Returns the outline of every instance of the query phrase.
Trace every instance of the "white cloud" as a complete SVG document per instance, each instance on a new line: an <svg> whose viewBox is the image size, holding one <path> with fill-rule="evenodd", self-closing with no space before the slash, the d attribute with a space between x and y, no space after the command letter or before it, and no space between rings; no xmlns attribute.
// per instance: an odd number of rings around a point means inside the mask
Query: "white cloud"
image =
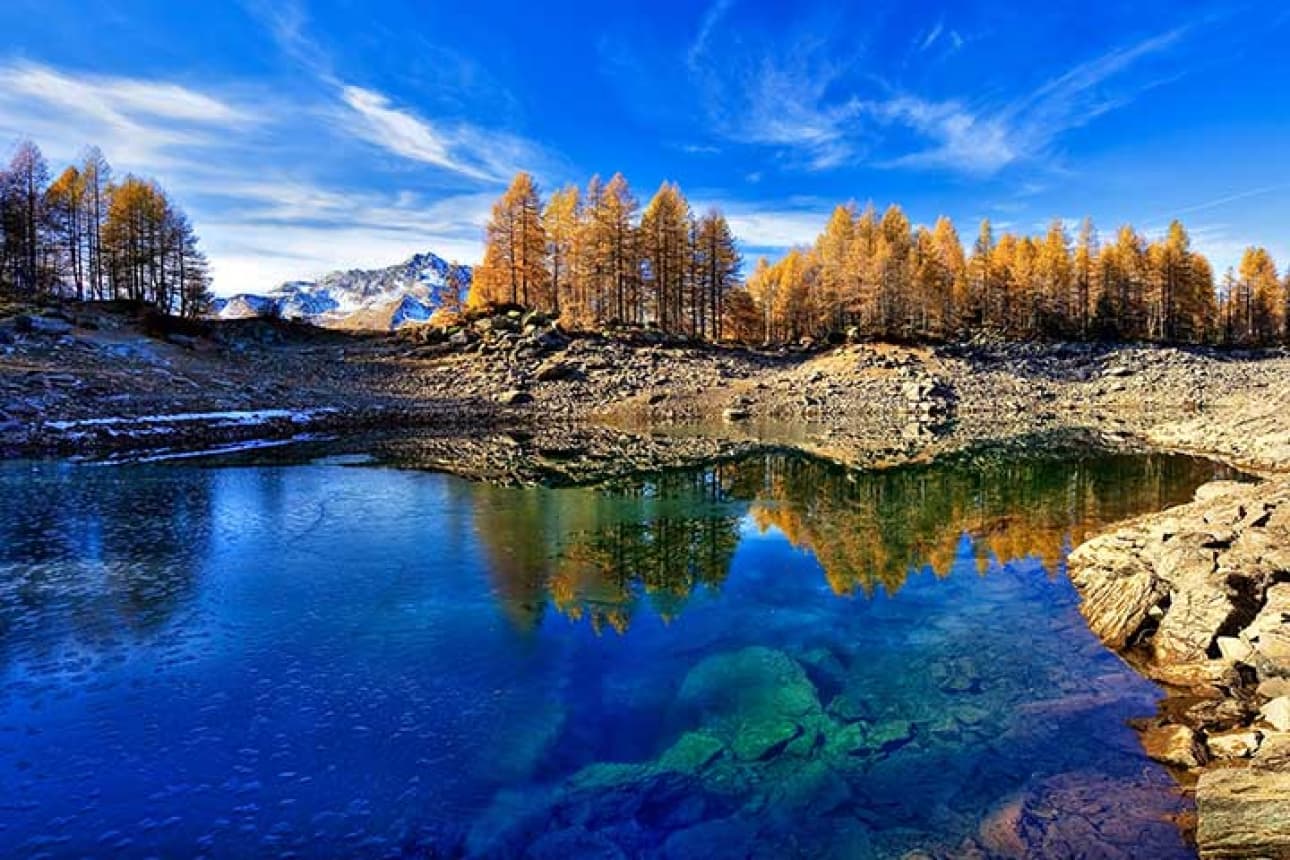
<svg viewBox="0 0 1290 860"><path fill-rule="evenodd" d="M852 165L863 159L878 166L944 169L974 175L989 175L1018 162L1049 160L1060 136L1130 102L1149 89L1172 79L1154 79L1144 83L1121 80L1126 72L1148 58L1162 54L1181 40L1186 30L1177 29L1119 47L1073 67L1018 98L1001 103L982 103L967 99L931 98L885 85L876 76L865 74L857 59L839 56L829 42L816 38L790 42L786 51L775 45L752 57L723 62L716 58L699 65L692 50L692 71L705 93L716 131L734 142L774 147L788 164L817 172ZM955 51L965 43L961 36L940 22L918 38L914 46L920 54L943 42ZM861 93L863 87L878 88L885 93L877 97Z"/></svg>
<svg viewBox="0 0 1290 860"><path fill-rule="evenodd" d="M409 111L395 108L387 97L378 92L350 85L341 89L342 100L354 111L355 132L367 141L405 158L436 166L470 178L487 181L500 178L467 160L451 134L447 133Z"/></svg>
<svg viewBox="0 0 1290 860"><path fill-rule="evenodd" d="M908 95L866 104L866 111L886 124L895 123L911 129L932 143L929 147L886 160L888 166L946 168L972 174L991 174L1017 161L1045 157L1058 137L1128 103L1158 82L1112 89L1109 83L1141 59L1164 51L1178 42L1185 30L1177 29L1116 49L1078 65L1021 98L995 109L973 110L958 101L930 101Z"/></svg>
<svg viewBox="0 0 1290 860"><path fill-rule="evenodd" d="M16 63L0 66L0 134L12 138L28 136L48 146L59 157L70 158L84 146L93 142L122 163L157 168L174 163L185 151L216 143L232 129L246 129L256 124L253 115L222 98L173 83L133 78L74 74L37 64Z"/></svg>
<svg viewBox="0 0 1290 860"><path fill-rule="evenodd" d="M692 202L695 212L703 212L710 208L718 208L725 215L733 233L743 247L760 250L783 250L794 246L812 244L822 230L833 207L823 202L794 202L774 201L756 202L697 198Z"/></svg>

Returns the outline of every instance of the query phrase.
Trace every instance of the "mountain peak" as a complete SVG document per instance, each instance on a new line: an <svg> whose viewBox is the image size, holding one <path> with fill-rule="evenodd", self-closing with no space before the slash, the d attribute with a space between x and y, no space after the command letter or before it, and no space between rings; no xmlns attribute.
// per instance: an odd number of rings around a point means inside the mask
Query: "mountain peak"
<svg viewBox="0 0 1290 860"><path fill-rule="evenodd" d="M425 321L436 310L445 305L464 302L473 274L471 267L447 262L436 254L427 251L417 253L401 263L378 269L357 269L333 271L315 280L298 280L285 282L264 295L241 294L217 302L213 313L223 318L274 315L328 327L391 330L407 323Z"/></svg>

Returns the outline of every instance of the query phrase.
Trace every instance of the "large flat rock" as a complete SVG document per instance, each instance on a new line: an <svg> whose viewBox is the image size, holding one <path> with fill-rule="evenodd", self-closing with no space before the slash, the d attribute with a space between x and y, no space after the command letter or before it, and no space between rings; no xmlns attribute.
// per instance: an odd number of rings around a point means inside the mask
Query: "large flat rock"
<svg viewBox="0 0 1290 860"><path fill-rule="evenodd" d="M1210 860L1290 857L1290 771L1268 770L1253 768L1217 768L1201 774L1196 795L1199 815L1197 841L1201 857Z"/></svg>

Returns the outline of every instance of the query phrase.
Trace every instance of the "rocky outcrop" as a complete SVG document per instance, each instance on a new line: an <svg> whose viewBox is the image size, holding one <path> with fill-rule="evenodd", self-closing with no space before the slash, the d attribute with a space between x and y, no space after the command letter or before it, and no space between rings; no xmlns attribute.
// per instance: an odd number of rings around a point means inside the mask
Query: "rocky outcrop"
<svg viewBox="0 0 1290 860"><path fill-rule="evenodd" d="M1202 858L1290 857L1290 571L1290 480L1279 479L1257 484L1218 483L1199 488L1194 503L1139 519L1082 545L1069 558L1069 574L1084 599L1081 609L1094 632L1149 676L1173 688L1157 719L1143 729L1142 738L1147 755L1181 770L1186 785L1195 780L1199 819L1197 839Z"/></svg>

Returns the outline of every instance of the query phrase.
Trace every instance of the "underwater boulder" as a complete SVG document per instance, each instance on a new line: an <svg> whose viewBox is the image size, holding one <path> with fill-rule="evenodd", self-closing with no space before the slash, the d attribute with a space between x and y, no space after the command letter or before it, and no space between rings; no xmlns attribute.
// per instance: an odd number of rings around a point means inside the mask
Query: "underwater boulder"
<svg viewBox="0 0 1290 860"><path fill-rule="evenodd" d="M747 761L758 760L780 752L823 716L816 690L801 665L781 651L757 646L708 657L688 673L678 695L677 706L683 715L697 719L708 733L727 745L738 758Z"/></svg>

